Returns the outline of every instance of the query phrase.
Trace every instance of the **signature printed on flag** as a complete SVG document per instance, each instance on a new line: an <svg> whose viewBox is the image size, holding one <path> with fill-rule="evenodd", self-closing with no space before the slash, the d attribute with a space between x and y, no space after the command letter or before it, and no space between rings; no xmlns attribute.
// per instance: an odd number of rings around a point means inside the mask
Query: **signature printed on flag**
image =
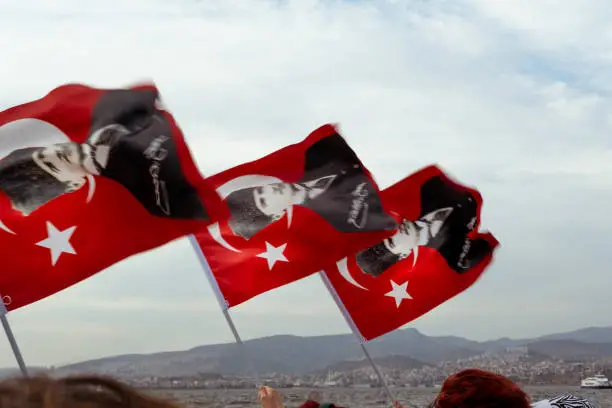
<svg viewBox="0 0 612 408"><path fill-rule="evenodd" d="M355 226L356 228L361 229L363 228L367 221L367 215L369 206L366 200L369 194L366 182L361 182L355 189L352 194L355 198L352 200L351 207L348 215L347 222ZM359 218L361 214L361 220Z"/></svg>
<svg viewBox="0 0 612 408"><path fill-rule="evenodd" d="M156 204L164 214L169 215L171 212L168 195L165 181L160 179L159 175L162 163L166 158L169 152L162 145L167 141L171 139L163 134L153 139L147 148L143 153L146 158L152 161L149 170L154 188Z"/></svg>

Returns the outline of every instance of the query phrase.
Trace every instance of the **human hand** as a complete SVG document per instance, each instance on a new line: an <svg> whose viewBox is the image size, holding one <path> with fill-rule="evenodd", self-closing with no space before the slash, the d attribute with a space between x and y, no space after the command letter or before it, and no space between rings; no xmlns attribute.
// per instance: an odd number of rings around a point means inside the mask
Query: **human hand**
<svg viewBox="0 0 612 408"><path fill-rule="evenodd" d="M280 393L276 390L270 387L262 386L259 390L258 394L258 398L261 404L262 408L284 408L284 407Z"/></svg>

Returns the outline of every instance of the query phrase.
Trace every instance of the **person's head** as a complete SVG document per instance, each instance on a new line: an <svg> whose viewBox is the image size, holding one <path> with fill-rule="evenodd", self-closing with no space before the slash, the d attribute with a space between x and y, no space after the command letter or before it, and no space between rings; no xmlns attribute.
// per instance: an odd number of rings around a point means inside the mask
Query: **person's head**
<svg viewBox="0 0 612 408"><path fill-rule="evenodd" d="M409 256L413 249L417 247L419 242L420 230L414 222L407 220L403 220L399 226L397 232L392 236L384 240L383 244L388 251L401 259L403 259Z"/></svg>
<svg viewBox="0 0 612 408"><path fill-rule="evenodd" d="M15 150L0 160L0 190L8 197L11 202L12 208L20 212L24 215L28 215L35 210L53 199L67 192L67 185L35 163L33 157L40 148L27 148Z"/></svg>
<svg viewBox="0 0 612 408"><path fill-rule="evenodd" d="M231 193L227 196L226 201L231 214L229 222L230 227L235 234L244 238L249 239L258 232L267 226L283 217L288 208L293 204L294 195L296 191L290 183L275 183L257 187L247 188L238 190Z"/></svg>
<svg viewBox="0 0 612 408"><path fill-rule="evenodd" d="M257 206L258 210L270 217L277 219L281 217L290 205L291 206L294 202L294 196L297 192L290 183L275 183L253 188L253 196L254 204Z"/></svg>
<svg viewBox="0 0 612 408"><path fill-rule="evenodd" d="M396 233L390 237L371 247L357 253L356 258L357 264L362 271L373 276L378 276L398 262L406 258L420 245L425 244L422 239L422 226L410 220L403 220L400 224Z"/></svg>
<svg viewBox="0 0 612 408"><path fill-rule="evenodd" d="M149 396L138 391L118 381L108 378L96 376L76 376L57 379L41 377L11 379L0 382L0 407L5 408L181 408L178 404Z"/></svg>
<svg viewBox="0 0 612 408"><path fill-rule="evenodd" d="M68 191L74 191L84 185L90 169L86 169L86 163L90 161L90 150L77 143L69 142L67 143L55 144L35 150L32 155L32 159L40 168L59 181L65 184Z"/></svg>
<svg viewBox="0 0 612 408"><path fill-rule="evenodd" d="M530 400L527 394L509 379L501 375L486 371L475 369L467 369L451 376L446 379L439 394L430 407L435 408L530 408Z"/></svg>
<svg viewBox="0 0 612 408"><path fill-rule="evenodd" d="M397 231L394 235L371 247L357 253L356 258L357 263L362 271L373 276L378 276L398 262L408 257L419 246L424 246L428 244L430 239L439 233L444 223L452 211L452 208L442 208L427 214L418 220L414 221L404 219L400 224Z"/></svg>

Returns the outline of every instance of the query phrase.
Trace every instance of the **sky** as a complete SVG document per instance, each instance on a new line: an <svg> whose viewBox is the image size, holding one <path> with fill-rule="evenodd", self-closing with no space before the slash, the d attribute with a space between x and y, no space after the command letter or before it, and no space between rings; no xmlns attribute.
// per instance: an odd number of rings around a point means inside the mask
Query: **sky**
<svg viewBox="0 0 612 408"><path fill-rule="evenodd" d="M409 325L429 335L457 335L479 340L506 337L529 337L587 327L611 325L610 210L612 191L612 3L608 0L525 0L501 1L479 0L176 0L86 1L0 0L0 50L0 109L39 98L58 85L70 82L114 88L154 79L167 106L181 126L203 175L210 175L299 141L318 126L328 122L339 123L343 135L384 188L426 165L436 162L460 182L477 187L485 199L481 224L502 242L493 264L472 288ZM10 322L27 365L57 365L116 354L179 350L233 339L209 285L187 240L181 240L126 260L67 290L9 314ZM347 333L348 327L317 275L246 302L231 312L243 339L279 334L311 335ZM16 365L7 341L0 338L0 367Z"/></svg>

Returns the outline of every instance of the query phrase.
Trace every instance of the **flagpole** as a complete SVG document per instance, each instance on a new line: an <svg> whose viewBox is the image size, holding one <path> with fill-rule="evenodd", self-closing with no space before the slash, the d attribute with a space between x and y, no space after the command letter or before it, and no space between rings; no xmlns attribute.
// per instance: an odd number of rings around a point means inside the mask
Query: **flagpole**
<svg viewBox="0 0 612 408"><path fill-rule="evenodd" d="M205 256L194 235L192 233L188 238L195 252L207 278L212 288L224 316L238 346L240 347L244 357L251 367L255 380L255 384L258 389L262 385L258 371L254 362L246 346L243 342L239 334L231 316L229 313L229 307L223 295L213 274L209 264Z"/></svg>
<svg viewBox="0 0 612 408"><path fill-rule="evenodd" d="M345 320L358 340L361 348L363 352L376 374L382 386L390 399L392 404L394 404L396 400L389 387L382 373L379 368L375 363L365 345L366 339L362 336L348 311L340 299L335 289L329 280L325 271L320 271L319 274L324 284L340 310Z"/></svg>
<svg viewBox="0 0 612 408"><path fill-rule="evenodd" d="M21 352L14 335L11 327L6 316L8 312L4 303L4 298L0 298L0 319L8 340L21 372L24 377L28 377L28 373L26 365Z"/></svg>

